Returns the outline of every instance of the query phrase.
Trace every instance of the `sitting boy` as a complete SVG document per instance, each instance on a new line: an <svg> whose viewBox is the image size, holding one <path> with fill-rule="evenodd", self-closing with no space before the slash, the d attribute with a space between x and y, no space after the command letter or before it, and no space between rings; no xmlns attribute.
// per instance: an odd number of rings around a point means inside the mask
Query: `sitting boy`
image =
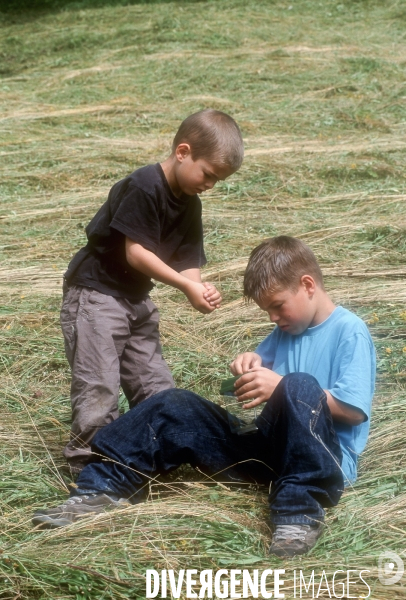
<svg viewBox="0 0 406 600"><path fill-rule="evenodd" d="M233 481L241 479L271 484L270 499L271 520L274 532L270 552L279 556L303 554L313 547L322 531L325 508L338 504L345 482L355 481L357 458L366 444L375 374L375 350L366 326L358 317L342 307L336 307L325 292L320 268L311 250L298 239L282 236L265 241L252 252L244 277L244 293L269 314L276 327L255 351L239 355L231 365L232 373L242 376L235 383L235 395L248 408L264 402L264 407L256 422L256 431L250 435L239 436L235 417L219 406L186 390L174 389L161 392L143 402L98 433L92 445L97 461L84 468L77 482L78 488L64 504L52 509L37 511L32 523L47 527L64 526L88 514L102 512L105 508L121 506L124 497L134 503L142 500L148 488L148 480L188 463L211 475L216 474Z"/></svg>
<svg viewBox="0 0 406 600"><path fill-rule="evenodd" d="M158 326L159 315L156 307L148 295L153 286L151 278L175 287L184 293L194 308L208 314L220 305L221 297L215 287L201 281L200 268L206 261L203 246L200 193L212 188L218 181L226 178L239 168L243 159L243 141L237 124L229 115L211 108L191 115L182 122L173 142L171 155L163 162L141 168L113 186L107 200L86 228L88 243L73 258L65 275L64 294L61 317L66 354L72 370L71 396L72 412L71 438L64 451L72 473L77 475L89 459L91 441L98 430L118 417L118 400L120 383L131 407L157 392L174 387L172 376L162 356Z"/></svg>

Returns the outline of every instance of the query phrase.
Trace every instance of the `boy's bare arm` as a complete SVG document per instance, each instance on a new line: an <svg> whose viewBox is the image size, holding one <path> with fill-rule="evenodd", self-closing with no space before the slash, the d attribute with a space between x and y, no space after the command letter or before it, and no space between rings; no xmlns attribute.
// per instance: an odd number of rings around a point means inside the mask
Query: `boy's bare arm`
<svg viewBox="0 0 406 600"><path fill-rule="evenodd" d="M330 409L331 415L332 413L333 420L352 425L360 425L367 419L362 411L351 406L335 398L331 394L328 390L323 390L326 394L327 398L327 403Z"/></svg>
<svg viewBox="0 0 406 600"><path fill-rule="evenodd" d="M192 281L199 282L197 283L202 283L201 276L201 272L199 268L191 268L193 269L188 269L180 271L180 274L186 277Z"/></svg>
<svg viewBox="0 0 406 600"><path fill-rule="evenodd" d="M206 298L206 296L210 297L210 293L204 284L193 280L176 271L167 265L152 252L146 249L141 245L126 237L126 257L127 261L131 266L144 274L161 282L172 286L178 289L184 293L194 308L206 315L216 309L216 305Z"/></svg>

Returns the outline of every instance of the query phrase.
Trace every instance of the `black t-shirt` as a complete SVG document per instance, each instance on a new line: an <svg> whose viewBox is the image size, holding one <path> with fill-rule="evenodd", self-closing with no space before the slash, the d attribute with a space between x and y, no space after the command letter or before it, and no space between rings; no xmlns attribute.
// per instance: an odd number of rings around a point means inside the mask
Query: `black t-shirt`
<svg viewBox="0 0 406 600"><path fill-rule="evenodd" d="M88 243L73 258L64 277L68 283L90 287L108 295L137 300L145 297L153 286L150 278L130 266L126 260L125 247L126 236L154 253L164 262L178 272L186 269L202 267L206 262L203 246L203 236L200 199L197 195L178 198L172 193L161 166L157 163L138 169L126 178L118 182L111 188L107 201L96 214L86 228Z"/></svg>

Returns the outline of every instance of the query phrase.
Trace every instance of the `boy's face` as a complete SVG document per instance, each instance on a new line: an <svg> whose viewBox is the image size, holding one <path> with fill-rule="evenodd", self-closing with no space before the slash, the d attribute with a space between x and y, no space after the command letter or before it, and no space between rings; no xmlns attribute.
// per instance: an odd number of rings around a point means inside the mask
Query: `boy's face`
<svg viewBox="0 0 406 600"><path fill-rule="evenodd" d="M234 172L229 166L212 164L208 160L201 158L193 161L190 148L187 144L182 144L178 146L176 153L177 160L176 173L176 182L180 191L187 195L192 195L199 194L213 188L218 181L224 180Z"/></svg>
<svg viewBox="0 0 406 600"><path fill-rule="evenodd" d="M267 294L258 304L259 307L267 312L271 321L277 324L280 329L294 335L298 335L304 332L308 328L318 324L317 317L317 308L314 294L315 290L314 280L309 276L302 276L299 286L295 292L290 289L284 289Z"/></svg>

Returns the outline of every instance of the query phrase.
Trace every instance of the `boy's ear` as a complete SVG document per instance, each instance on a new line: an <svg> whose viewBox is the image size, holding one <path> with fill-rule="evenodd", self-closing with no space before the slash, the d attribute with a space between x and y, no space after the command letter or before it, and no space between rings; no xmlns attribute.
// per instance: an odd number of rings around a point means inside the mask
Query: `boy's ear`
<svg viewBox="0 0 406 600"><path fill-rule="evenodd" d="M301 284L302 285L303 285L308 293L308 294L313 295L315 292L317 286L315 281L313 277L309 275L303 275L300 280Z"/></svg>
<svg viewBox="0 0 406 600"><path fill-rule="evenodd" d="M190 155L191 155L191 148L189 144L187 143L181 143L176 147L175 154L177 159L181 162Z"/></svg>

